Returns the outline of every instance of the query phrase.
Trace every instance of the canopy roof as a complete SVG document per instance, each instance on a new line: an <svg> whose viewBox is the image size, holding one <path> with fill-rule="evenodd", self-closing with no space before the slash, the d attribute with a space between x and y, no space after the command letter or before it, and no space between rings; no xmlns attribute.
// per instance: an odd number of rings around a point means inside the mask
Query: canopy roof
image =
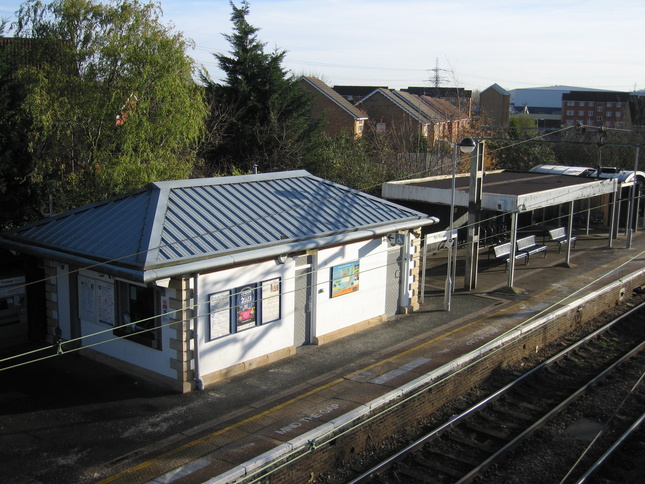
<svg viewBox="0 0 645 484"><path fill-rule="evenodd" d="M534 210L545 207L614 192L616 188L615 179L593 178L545 173L517 172L512 171L485 172L483 182L482 209L496 211ZM428 178L384 183L383 188L383 197L392 200L405 200L450 205L452 192L451 187L451 176L437 176ZM470 175L461 174L456 177L455 207L468 207L469 199Z"/></svg>

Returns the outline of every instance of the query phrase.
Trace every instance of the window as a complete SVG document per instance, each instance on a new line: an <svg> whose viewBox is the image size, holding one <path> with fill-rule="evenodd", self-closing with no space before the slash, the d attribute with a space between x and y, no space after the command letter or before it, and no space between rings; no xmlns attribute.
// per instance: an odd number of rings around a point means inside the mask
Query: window
<svg viewBox="0 0 645 484"><path fill-rule="evenodd" d="M125 336L132 341L149 346L156 349L161 349L160 310L161 288L140 286L117 280L116 323L114 334L120 336Z"/></svg>
<svg viewBox="0 0 645 484"><path fill-rule="evenodd" d="M575 102L573 101L568 101L567 104L569 106L575 106Z"/></svg>
<svg viewBox="0 0 645 484"><path fill-rule="evenodd" d="M620 108L621 106L622 108L622 104L621 102L617 102L616 105L616 107Z"/></svg>
<svg viewBox="0 0 645 484"><path fill-rule="evenodd" d="M588 104L588 106L594 106L594 101L589 101Z"/></svg>
<svg viewBox="0 0 645 484"><path fill-rule="evenodd" d="M615 115L616 118L620 118L621 116L621 112L616 112Z"/></svg>
<svg viewBox="0 0 645 484"><path fill-rule="evenodd" d="M611 117L612 116L612 112L610 111L608 111L604 114L608 117Z"/></svg>
<svg viewBox="0 0 645 484"><path fill-rule="evenodd" d="M602 112L604 109L604 107L602 106L598 106L597 108L597 112Z"/></svg>
<svg viewBox="0 0 645 484"><path fill-rule="evenodd" d="M575 111L573 110L567 110L566 112L567 116L573 116L575 113Z"/></svg>
<svg viewBox="0 0 645 484"><path fill-rule="evenodd" d="M584 101L580 101L579 104L580 107L585 106L585 102Z"/></svg>
<svg viewBox="0 0 645 484"><path fill-rule="evenodd" d="M593 111L588 111L587 115L591 117L595 114L594 113Z"/></svg>
<svg viewBox="0 0 645 484"><path fill-rule="evenodd" d="M607 102L606 105L608 107L612 107L613 105L613 103L611 102Z"/></svg>
<svg viewBox="0 0 645 484"><path fill-rule="evenodd" d="M585 115L585 111L581 110L579 110L578 114L579 116L583 116Z"/></svg>
<svg viewBox="0 0 645 484"><path fill-rule="evenodd" d="M596 121L601 122L603 121L603 117L602 116L598 116L596 119Z"/></svg>
<svg viewBox="0 0 645 484"><path fill-rule="evenodd" d="M257 326L279 320L281 316L281 278L274 278L260 283L251 283L232 290L223 291L209 295L209 341L220 337L245 330Z"/></svg>

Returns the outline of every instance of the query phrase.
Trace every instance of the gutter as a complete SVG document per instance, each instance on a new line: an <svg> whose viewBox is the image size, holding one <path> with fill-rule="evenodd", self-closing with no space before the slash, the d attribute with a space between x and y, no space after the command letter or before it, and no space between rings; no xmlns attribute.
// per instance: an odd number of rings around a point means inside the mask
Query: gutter
<svg viewBox="0 0 645 484"><path fill-rule="evenodd" d="M429 217L425 219L417 219L385 225L372 229L368 229L303 241L284 244L253 250L243 251L233 254L219 256L215 254L210 258L204 258L196 261L145 270L134 269L112 265L107 262L102 262L85 257L36 246L32 246L25 243L0 237L0 245L22 253L54 260L87 269L91 269L134 282L143 283L150 283L160 279L169 278L237 265L255 261L271 259L284 254L316 249L381 236L393 232L409 230L414 228L436 224L440 220L435 217Z"/></svg>

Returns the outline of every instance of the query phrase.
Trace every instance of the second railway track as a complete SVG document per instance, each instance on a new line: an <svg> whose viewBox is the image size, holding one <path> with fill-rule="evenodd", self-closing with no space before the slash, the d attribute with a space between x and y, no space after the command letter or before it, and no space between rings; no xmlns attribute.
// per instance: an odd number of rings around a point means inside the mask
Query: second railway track
<svg viewBox="0 0 645 484"><path fill-rule="evenodd" d="M490 395L473 405L454 414L449 420L367 471L349 481L353 483L370 482L421 482L426 483L469 482L485 474L490 467L499 463L509 453L525 442L539 429L555 418L600 382L609 377L628 360L636 355L643 359L641 350L645 347L645 303L612 321L593 333L581 339L525 374L517 376L514 381L500 383L500 388L490 391ZM580 471L567 476L573 479Z"/></svg>

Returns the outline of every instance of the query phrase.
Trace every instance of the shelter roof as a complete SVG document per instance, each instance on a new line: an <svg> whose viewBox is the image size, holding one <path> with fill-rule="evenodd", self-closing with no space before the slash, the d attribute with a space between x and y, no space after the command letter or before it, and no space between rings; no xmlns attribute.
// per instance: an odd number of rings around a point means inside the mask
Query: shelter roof
<svg viewBox="0 0 645 484"><path fill-rule="evenodd" d="M485 172L483 182L482 209L497 211L531 210L614 192L616 185L615 179L607 179L528 172L504 171ZM383 188L383 197L392 200L406 200L451 205L452 181L451 176L439 176L421 179L384 183ZM465 207L469 205L470 175L460 173L455 180L455 205Z"/></svg>
<svg viewBox="0 0 645 484"><path fill-rule="evenodd" d="M399 205L317 177L303 170L255 175L156 182L139 191L86 206L3 233L0 244L19 251L83 266L94 261L109 273L111 268L119 275L146 282L157 278L202 271L210 268L234 264L242 260L257 260L260 256L270 258L281 254L385 234L401 229L417 227L436 223L437 219Z"/></svg>

